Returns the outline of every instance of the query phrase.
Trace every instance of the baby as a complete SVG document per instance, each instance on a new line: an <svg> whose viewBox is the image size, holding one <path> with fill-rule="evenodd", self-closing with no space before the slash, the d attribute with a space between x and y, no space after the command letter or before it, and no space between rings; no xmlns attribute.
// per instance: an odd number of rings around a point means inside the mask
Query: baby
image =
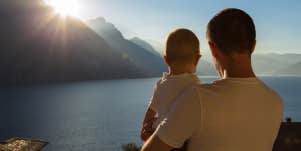
<svg viewBox="0 0 301 151"><path fill-rule="evenodd" d="M177 29L168 36L166 43L166 48L164 54L164 62L168 65L169 69L169 73L164 73L162 78L158 81L155 87L154 92L152 97L143 122L143 126L141 132L141 138L144 142L150 137L161 122L165 119L170 107L173 103L176 98L185 90L195 84L201 83L199 79L195 73L198 62L201 56L200 54L199 41L195 34L191 31L187 29Z"/></svg>

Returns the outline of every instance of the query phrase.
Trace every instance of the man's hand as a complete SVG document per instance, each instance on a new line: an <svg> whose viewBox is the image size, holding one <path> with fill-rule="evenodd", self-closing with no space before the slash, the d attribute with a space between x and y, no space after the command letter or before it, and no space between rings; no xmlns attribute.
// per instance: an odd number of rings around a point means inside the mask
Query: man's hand
<svg viewBox="0 0 301 151"><path fill-rule="evenodd" d="M169 151L173 149L174 148L170 146L163 142L159 137L154 134L144 143L144 145L142 147L141 151Z"/></svg>
<svg viewBox="0 0 301 151"><path fill-rule="evenodd" d="M148 140L150 136L154 133L155 129L152 127L154 122L156 119L157 118L154 118L148 121L144 124L142 129L141 132L140 136L141 138L144 142Z"/></svg>

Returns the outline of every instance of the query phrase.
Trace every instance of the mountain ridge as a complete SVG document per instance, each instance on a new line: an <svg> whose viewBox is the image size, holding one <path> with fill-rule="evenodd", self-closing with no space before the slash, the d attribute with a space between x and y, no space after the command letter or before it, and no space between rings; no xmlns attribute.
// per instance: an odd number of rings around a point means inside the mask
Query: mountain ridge
<svg viewBox="0 0 301 151"><path fill-rule="evenodd" d="M289 66L280 70L275 72L275 74L278 74L290 76L300 76L301 74L301 61L297 63Z"/></svg>
<svg viewBox="0 0 301 151"><path fill-rule="evenodd" d="M108 22L102 17L98 17L98 18L86 21L87 25L88 25L97 33L107 41L111 47L115 49L115 50L124 54L124 56L128 57L134 64L143 69L149 71L148 74L152 75L153 76L161 76L163 71L167 71L167 68L161 56L159 56L135 43L128 39L124 38L124 37L120 31L112 23Z"/></svg>
<svg viewBox="0 0 301 151"><path fill-rule="evenodd" d="M277 76L282 75L289 75L289 73L285 73L285 68L289 68L288 67L293 65L297 66L296 63L301 61L301 54L299 53L282 53L284 54L278 53L272 53L268 52L270 53L254 53L252 56L252 65L254 70L257 75L269 75L273 76L273 75ZM217 75L217 73L211 59L211 55L209 53L203 52L201 53L202 57L200 60L200 64L199 62L197 73L200 75ZM161 49L160 49L155 51L159 52L164 51ZM294 75L301 76L301 74L296 74ZM150 43L151 45L155 45L151 42ZM161 47L160 48L164 45L160 43Z"/></svg>
<svg viewBox="0 0 301 151"><path fill-rule="evenodd" d="M131 41L137 45L145 49L146 50L147 50L153 54L161 57L162 55L157 51L153 48L153 46L146 41L139 38L139 37L135 37L129 40Z"/></svg>
<svg viewBox="0 0 301 151"><path fill-rule="evenodd" d="M112 49L106 41L92 30L83 22L75 18L71 17L62 18L54 12L52 8L48 7L39 0L30 0L25 2L21 2L17 0L4 1L1 1L0 15L2 19L0 22L0 30L2 34L0 36L1 43L0 60L0 85L15 85L32 84L55 83L89 80L96 80L126 78L134 78L149 77L146 72L135 65L128 59L123 57L121 53Z"/></svg>

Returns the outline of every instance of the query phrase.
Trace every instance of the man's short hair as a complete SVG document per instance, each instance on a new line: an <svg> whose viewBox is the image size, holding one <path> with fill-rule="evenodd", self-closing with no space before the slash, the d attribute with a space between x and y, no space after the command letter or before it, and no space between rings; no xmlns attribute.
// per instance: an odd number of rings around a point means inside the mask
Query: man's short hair
<svg viewBox="0 0 301 151"><path fill-rule="evenodd" d="M220 50L226 54L229 54L233 52L242 53L250 53L254 46L256 39L256 31L254 23L251 17L245 12L239 9L232 8L228 8L223 10L213 17L208 24L207 29L207 38L217 46Z"/></svg>
<svg viewBox="0 0 301 151"><path fill-rule="evenodd" d="M164 54L165 57L167 62L171 64L177 63L184 64L192 61L194 57L195 57L200 54L200 47L199 40L195 34L191 31L190 30L181 28L176 30L169 34L169 35L166 42L166 48Z"/></svg>

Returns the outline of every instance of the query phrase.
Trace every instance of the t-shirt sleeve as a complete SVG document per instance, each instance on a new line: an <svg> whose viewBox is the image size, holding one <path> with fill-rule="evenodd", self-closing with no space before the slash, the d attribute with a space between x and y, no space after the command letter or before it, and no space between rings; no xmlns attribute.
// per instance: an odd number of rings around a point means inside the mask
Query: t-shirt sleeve
<svg viewBox="0 0 301 151"><path fill-rule="evenodd" d="M153 94L150 100L149 104L149 108L150 108L155 111L158 112L158 98L157 100L158 90L157 92L158 88L158 84L160 83L160 80L159 80L154 87Z"/></svg>
<svg viewBox="0 0 301 151"><path fill-rule="evenodd" d="M195 132L200 129L201 121L201 111L200 98L196 88L191 88L193 89L186 90L182 95L178 97L176 101L171 108L167 116L160 124L156 130L155 133L161 140L170 146L176 148L181 148L185 141L189 139L194 133Z"/></svg>

